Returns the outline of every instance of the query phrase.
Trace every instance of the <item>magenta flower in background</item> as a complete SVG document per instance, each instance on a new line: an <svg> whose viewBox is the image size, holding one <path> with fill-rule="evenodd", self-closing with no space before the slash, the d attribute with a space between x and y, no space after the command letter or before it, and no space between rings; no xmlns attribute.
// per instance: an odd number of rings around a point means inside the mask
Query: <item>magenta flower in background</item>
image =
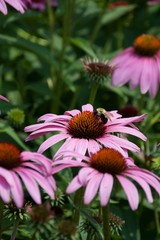
<svg viewBox="0 0 160 240"><path fill-rule="evenodd" d="M154 36L150 34L143 34L135 39L133 46L126 49L111 61L111 65L115 65L115 69L112 75L112 86L121 86L129 82L130 89L133 89L139 85L142 95L148 92L153 99L155 97L159 89L160 81L160 40Z"/></svg>
<svg viewBox="0 0 160 240"><path fill-rule="evenodd" d="M74 151L85 155L87 151L89 152L95 152L100 149L102 145L106 147L109 147L117 150L124 154L125 150L130 150L136 152L140 150L138 146L124 138L114 134L121 133L130 134L139 138L145 141L146 137L135 127L133 123L141 121L145 118L145 114L139 116L127 118L122 118L120 114L117 113L117 111L110 111L109 113L111 117L108 119L107 123L103 123L102 119L95 114L92 104L82 105L82 111L75 109L76 110L67 111L62 115L50 114L46 114L42 116L38 119L38 122L44 121L44 122L28 126L25 128L25 132L33 132L26 138L26 142L48 133L53 133L53 135L43 142L38 150L38 152L42 153L49 148L55 144L64 140L66 141L62 145L57 152L57 154L62 151Z"/></svg>
<svg viewBox="0 0 160 240"><path fill-rule="evenodd" d="M14 144L4 142L0 142L0 196L5 203L10 203L10 197L12 197L15 204L19 209L23 206L24 198L24 193L23 186L24 184L28 192L32 198L37 204L41 204L41 197L40 190L38 185L45 190L45 191L50 197L54 199L54 192L56 187L55 182L51 174L52 167L51 166L51 161L44 156L38 153L27 152L21 152Z"/></svg>
<svg viewBox="0 0 160 240"><path fill-rule="evenodd" d="M112 189L114 188L114 180L118 180L122 188L128 199L129 204L132 210L137 210L140 199L139 201L139 194L137 188L137 183L139 184L145 193L147 199L149 203L153 203L153 199L150 187L152 187L158 194L160 197L160 178L151 172L145 169L140 168L134 164L133 159L126 157L122 156L119 152L113 149L107 148L103 148L95 153L90 155L89 157L85 156L81 156L82 161L75 161L76 153L72 155L74 160L66 158L68 159L57 160L53 162L53 173L59 172L63 169L73 167L81 167L78 173L72 180L67 188L66 193L70 194L82 187L85 188L84 199L84 204L89 204L93 200L97 193L99 194L100 203L103 207L107 205L111 196ZM132 181L136 181L136 186L134 185ZM77 154L77 158L80 158L79 154Z"/></svg>
<svg viewBox="0 0 160 240"><path fill-rule="evenodd" d="M48 0L29 0L31 1L27 3L29 4L26 4L28 8L33 9L37 9L42 11L46 8L47 4L47 2ZM51 1L51 5L54 7L57 6L57 0L50 0ZM25 2L26 2L26 0L22 0Z"/></svg>
<svg viewBox="0 0 160 240"><path fill-rule="evenodd" d="M3 101L9 102L9 100L5 97L1 95L0 94L0 99L5 100Z"/></svg>
<svg viewBox="0 0 160 240"><path fill-rule="evenodd" d="M149 0L148 3L148 5L160 4L160 0Z"/></svg>
<svg viewBox="0 0 160 240"><path fill-rule="evenodd" d="M23 1L24 0L0 0L0 11L4 14L6 15L8 12L6 3L7 3L13 7L14 8L21 13L24 13L25 5ZM28 2L28 0L25 1Z"/></svg>

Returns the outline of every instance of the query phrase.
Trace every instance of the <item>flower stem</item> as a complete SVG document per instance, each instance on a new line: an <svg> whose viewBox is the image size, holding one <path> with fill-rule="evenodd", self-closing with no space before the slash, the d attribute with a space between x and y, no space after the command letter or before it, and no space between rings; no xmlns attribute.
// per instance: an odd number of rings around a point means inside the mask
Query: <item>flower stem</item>
<svg viewBox="0 0 160 240"><path fill-rule="evenodd" d="M91 88L90 96L89 99L89 103L93 105L95 100L99 85L99 83L94 83Z"/></svg>
<svg viewBox="0 0 160 240"><path fill-rule="evenodd" d="M101 8L101 12L100 10L99 15L96 21L94 22L96 23L93 29L93 31L91 35L90 42L90 43L92 46L95 41L98 35L100 29L102 25L102 19L104 15L106 12L107 4L105 0Z"/></svg>
<svg viewBox="0 0 160 240"><path fill-rule="evenodd" d="M83 193L83 189L79 189L75 194L74 203L74 205L78 208L74 209L73 220L76 225L80 224L79 223L80 216L79 207L80 209L82 205Z"/></svg>
<svg viewBox="0 0 160 240"><path fill-rule="evenodd" d="M4 203L0 197L0 238L1 240L2 232L2 227L3 215Z"/></svg>
<svg viewBox="0 0 160 240"><path fill-rule="evenodd" d="M76 0L64 0L63 7L64 5L62 24L63 22L63 29L62 27L63 32L62 37L63 37L62 42L62 46L59 61L59 68L56 73L56 77L57 77L56 83L54 91L54 95L56 92L56 100L52 105L52 111L56 113L58 113L61 102L61 99L64 87L64 69L66 49L69 42L69 40L71 33L72 19L74 15L75 8L75 4Z"/></svg>
<svg viewBox="0 0 160 240"><path fill-rule="evenodd" d="M13 229L12 230L12 234L10 240L15 240L16 239L16 235L19 223L19 218L17 217L14 222Z"/></svg>
<svg viewBox="0 0 160 240"><path fill-rule="evenodd" d="M159 214L157 207L158 208L157 204L158 206L157 202L157 200L155 206L154 210L155 220L157 232L158 238L160 235L160 227Z"/></svg>
<svg viewBox="0 0 160 240"><path fill-rule="evenodd" d="M103 206L102 211L103 226L103 230L104 240L109 240L111 239L110 236L109 220L109 207L108 205L104 207Z"/></svg>

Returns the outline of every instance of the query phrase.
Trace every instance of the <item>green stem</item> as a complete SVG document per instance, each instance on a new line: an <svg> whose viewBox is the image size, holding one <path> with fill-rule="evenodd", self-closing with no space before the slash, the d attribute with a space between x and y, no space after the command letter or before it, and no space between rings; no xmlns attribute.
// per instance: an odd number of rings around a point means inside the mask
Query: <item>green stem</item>
<svg viewBox="0 0 160 240"><path fill-rule="evenodd" d="M75 194L74 201L74 205L78 208L74 209L73 218L74 223L77 225L79 224L80 214L79 207L80 209L82 205L83 195L83 189L79 189Z"/></svg>
<svg viewBox="0 0 160 240"><path fill-rule="evenodd" d="M102 5L101 10L99 14L98 18L94 27L93 30L90 40L90 44L93 45L93 44L96 39L98 34L101 27L101 23L103 16L106 12L107 5L106 1L104 1L103 6Z"/></svg>
<svg viewBox="0 0 160 240"><path fill-rule="evenodd" d="M63 21L63 36L62 47L59 62L59 68L57 72L57 78L56 85L54 91L54 95L56 92L56 102L54 99L54 102L52 106L52 111L57 112L58 112L60 105L61 101L62 93L64 93L63 88L64 90L64 85L63 87L64 81L64 64L66 49L69 39L71 33L72 19L74 15L75 5L75 0L64 0L64 4Z"/></svg>
<svg viewBox="0 0 160 240"><path fill-rule="evenodd" d="M15 219L12 231L12 234L10 240L15 240L16 238L17 231L19 223L19 219L17 216L17 219Z"/></svg>
<svg viewBox="0 0 160 240"><path fill-rule="evenodd" d="M108 205L104 207L103 206L102 211L103 226L103 230L104 240L109 240L111 239L110 235L109 220L109 207Z"/></svg>
<svg viewBox="0 0 160 240"><path fill-rule="evenodd" d="M54 23L55 21L53 12L53 8L51 4L51 0L47 0L47 8L48 16L49 32L49 47L52 54L53 56L54 54L54 50L53 46L54 38ZM54 89L55 81L55 66L54 68L53 63L50 67L50 72L51 76L52 84L53 85L49 86L52 90Z"/></svg>
<svg viewBox="0 0 160 240"><path fill-rule="evenodd" d="M2 225L3 217L4 203L0 197L0 238L1 240L2 232Z"/></svg>
<svg viewBox="0 0 160 240"><path fill-rule="evenodd" d="M160 236L160 226L159 213L157 208L158 208L157 204L158 206L157 202L155 205L154 212L156 227L157 231L157 235Z"/></svg>
<svg viewBox="0 0 160 240"><path fill-rule="evenodd" d="M90 96L89 99L89 103L93 105L95 100L99 85L99 83L94 83L91 88Z"/></svg>

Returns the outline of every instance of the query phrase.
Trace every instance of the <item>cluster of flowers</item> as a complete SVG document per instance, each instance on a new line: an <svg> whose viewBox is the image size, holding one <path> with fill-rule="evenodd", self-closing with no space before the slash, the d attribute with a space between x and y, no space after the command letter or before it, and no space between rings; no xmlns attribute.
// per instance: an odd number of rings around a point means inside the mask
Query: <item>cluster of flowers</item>
<svg viewBox="0 0 160 240"><path fill-rule="evenodd" d="M129 141L125 136L129 134L137 137L145 141L146 138L133 123L142 121L145 117L145 114L136 117L124 118L115 111L109 112L110 117L105 124L100 117L96 115L92 105L87 104L82 106L82 111L77 110L67 111L62 115L48 114L41 116L37 121L44 121L24 128L26 132L31 132L26 141L31 140L47 133L53 133L55 134L42 143L38 151L34 153L28 151L20 152L13 144L0 142L0 149L1 154L0 159L0 177L1 181L0 188L0 195L4 202L8 204L11 195L18 208L22 207L24 198L23 188L20 179L22 180L27 190L36 203L41 204L40 192L38 185L42 187L49 196L54 199L54 193L56 189L54 174L61 171L65 168L77 167L80 170L70 183L67 189L68 194L74 192L81 187L86 189L84 195L84 203L89 204L99 191L100 205L105 206L108 202L113 188L114 180L117 179L126 194L130 206L132 210L137 209L139 202L139 196L137 188L132 181L137 182L143 189L150 204L153 200L150 186L153 187L160 196L160 186L159 177L149 171L136 166L133 159L128 156L128 150L135 152L140 151L139 147L135 144ZM48 148L64 139L65 141L54 156L52 160L49 159L42 154Z"/></svg>
<svg viewBox="0 0 160 240"><path fill-rule="evenodd" d="M13 144L2 142L0 144L0 196L5 203L9 203L11 196L19 209L23 206L24 196L22 181L30 195L37 204L41 204L41 198L39 185L43 188L50 197L54 199L55 197L56 184L53 175L66 168L76 167L80 170L70 183L66 190L68 194L74 192L81 187L85 188L84 199L84 203L88 204L93 200L97 193L99 193L100 203L104 207L108 202L112 192L114 181L117 179L124 191L128 199L129 204L132 210L137 209L139 202L139 196L137 188L133 183L133 181L139 184L144 191L149 202L153 202L151 187L160 195L160 178L148 170L140 168L136 166L133 159L129 156L128 151L139 152L140 148L134 143L128 140L128 134L132 135L146 141L146 137L139 130L134 124L143 120L146 115L124 118L116 111L109 112L110 118L104 122L100 116L96 114L91 104L82 105L82 111L75 109L70 111L66 111L63 115L49 114L45 114L38 119L38 123L25 128L25 132L31 132L25 141L29 141L48 133L54 134L41 144L37 152L33 153L28 151L22 152ZM150 34L146 34L138 37L135 41L134 46L127 49L110 62L115 67L112 76L112 85L123 85L130 80L130 87L133 88L140 84L142 94L148 91L153 98L157 93L160 82L160 44L159 39ZM5 15L7 12L6 2L22 13L26 5L23 0L15 0L13 6L13 1L7 0L0 0L0 9ZM42 154L49 148L60 141L64 141L52 160L47 158ZM7 101L6 97L0 96L1 99Z"/></svg>

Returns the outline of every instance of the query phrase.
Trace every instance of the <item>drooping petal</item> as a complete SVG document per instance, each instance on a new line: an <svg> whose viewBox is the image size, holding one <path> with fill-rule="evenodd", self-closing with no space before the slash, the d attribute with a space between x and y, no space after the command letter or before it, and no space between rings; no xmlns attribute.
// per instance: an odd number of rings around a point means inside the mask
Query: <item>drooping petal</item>
<svg viewBox="0 0 160 240"><path fill-rule="evenodd" d="M24 161L28 160L31 161L36 162L34 163L39 163L39 164L38 168L40 165L43 166L45 168L47 173L50 173L51 171L51 162L52 164L51 160L50 160L46 157L43 155L39 153L35 152L33 152L25 151L21 153L21 157L23 160ZM30 168L34 167L33 168L38 166L36 165L32 163L31 162Z"/></svg>
<svg viewBox="0 0 160 240"><path fill-rule="evenodd" d="M97 175L96 171L93 178L93 175L92 177L87 184L86 189L84 195L84 202L85 204L89 204L92 201L96 194L100 185L101 181L103 177L103 174L99 173Z"/></svg>
<svg viewBox="0 0 160 240"><path fill-rule="evenodd" d="M83 155L85 155L88 147L88 140L86 139L79 139L79 140L75 146L75 152L79 153Z"/></svg>
<svg viewBox="0 0 160 240"><path fill-rule="evenodd" d="M13 0L5 0L5 1L18 11L21 11L19 12L24 13L24 6L21 0L14 0L14 3Z"/></svg>
<svg viewBox="0 0 160 240"><path fill-rule="evenodd" d="M50 137L42 143L38 150L39 153L43 153L45 151L50 147L55 144L67 138L68 137L70 136L67 134L58 134Z"/></svg>
<svg viewBox="0 0 160 240"><path fill-rule="evenodd" d="M82 186L78 180L78 176L74 177L73 179L68 186L66 190L67 195L68 194L72 194L71 193L76 191L77 190L82 187Z"/></svg>
<svg viewBox="0 0 160 240"><path fill-rule="evenodd" d="M94 174L95 176L95 170L94 169L89 167L84 167L86 168L82 168L79 172L78 174L78 178L79 182L83 185L81 186L86 186L87 182L91 179Z"/></svg>
<svg viewBox="0 0 160 240"><path fill-rule="evenodd" d="M118 175L116 175L116 176L120 183L128 199L129 203L130 206L132 210L136 210L138 207L139 201L139 197L137 189L133 183L126 178L122 176Z"/></svg>
<svg viewBox="0 0 160 240"><path fill-rule="evenodd" d="M144 141L148 140L147 139L144 135L145 134L143 134L139 131L135 129L133 129L129 127L121 126L115 126L117 125L113 126L108 129L107 128L107 132L117 132L126 133L137 137L143 140Z"/></svg>
<svg viewBox="0 0 160 240"><path fill-rule="evenodd" d="M160 197L160 182L155 178L157 177L152 174L154 173L149 172L145 172L143 168L143 171L141 168L141 170L137 168L138 169L132 169L132 172L131 173L142 178L143 179L151 186L156 190Z"/></svg>
<svg viewBox="0 0 160 240"><path fill-rule="evenodd" d="M48 122L52 122L53 120L57 115L56 114L48 113L46 114L45 114L38 118L37 121L38 122L44 121Z"/></svg>
<svg viewBox="0 0 160 240"><path fill-rule="evenodd" d="M0 10L5 16L7 13L7 7L4 1L5 0L1 0L0 3Z"/></svg>
<svg viewBox="0 0 160 240"><path fill-rule="evenodd" d="M48 184L48 178L47 176L43 176L40 174L30 169L27 170L27 175L28 175L34 179L46 192L53 200L54 196L54 193L52 188L50 184ZM21 171L22 173L22 170ZM24 171L23 172L24 174Z"/></svg>
<svg viewBox="0 0 160 240"><path fill-rule="evenodd" d="M6 178L6 180L10 186L12 186L14 181L14 180L11 173L9 173L11 172L6 169L2 167L0 167L0 176L2 176L5 180Z"/></svg>
<svg viewBox="0 0 160 240"><path fill-rule="evenodd" d="M100 146L97 141L93 140L94 139L89 139L88 146L88 152L89 154L97 152L99 149L100 151Z"/></svg>
<svg viewBox="0 0 160 240"><path fill-rule="evenodd" d="M114 135L109 135L110 142L111 140L114 144L115 141L121 148L127 149L132 151L137 152L140 150L138 146L131 142L126 139L124 139Z"/></svg>
<svg viewBox="0 0 160 240"><path fill-rule="evenodd" d="M2 200L6 203L8 203L10 200L10 189L11 187L10 186L6 180L6 179L1 176L0 177L0 198L2 198Z"/></svg>
<svg viewBox="0 0 160 240"><path fill-rule="evenodd" d="M123 175L127 176L133 179L134 180L141 186L145 193L149 203L152 203L153 201L153 199L150 187L149 187L148 183L141 178L135 175L129 173L129 169L128 171L125 171L128 173L123 173Z"/></svg>
<svg viewBox="0 0 160 240"><path fill-rule="evenodd" d="M105 173L103 176L103 178L101 182L99 191L100 199L101 206L106 206L109 200L113 186L113 181L114 183L113 176L111 174Z"/></svg>
<svg viewBox="0 0 160 240"><path fill-rule="evenodd" d="M24 183L25 186L28 192L33 199L37 204L41 204L41 198L40 191L36 182L32 177L29 177L31 176L26 173L28 172L26 172L21 169L18 171L17 169L16 171L19 175Z"/></svg>
<svg viewBox="0 0 160 240"><path fill-rule="evenodd" d="M12 171L12 175L14 179L14 183L12 187L11 186L11 191L13 199L15 204L18 208L22 208L23 206L24 198L24 194L22 186L22 183L20 181L18 176Z"/></svg>
<svg viewBox="0 0 160 240"><path fill-rule="evenodd" d="M101 144L105 146L104 147L110 148L114 149L118 151L124 156L126 155L126 151L125 153L124 149L122 149L119 145L119 144L114 141L110 140L110 137L108 136L104 137L102 137L98 139Z"/></svg>
<svg viewBox="0 0 160 240"><path fill-rule="evenodd" d="M0 94L0 99L5 100L3 101L9 102L9 100L5 97L1 95ZM0 11L1 9L1 2L0 4Z"/></svg>
<svg viewBox="0 0 160 240"><path fill-rule="evenodd" d="M151 97L154 98L156 95L158 91L159 87L159 70L157 66L158 66L158 64L154 58L151 63L152 64L151 69L152 81L151 79L152 83L150 85L149 92Z"/></svg>
<svg viewBox="0 0 160 240"><path fill-rule="evenodd" d="M151 84L152 78L152 63L151 65L152 61L152 57L151 59L149 58L144 58L144 59L141 64L142 64L142 73L140 79L140 87L141 91L143 94L147 92L149 89Z"/></svg>

